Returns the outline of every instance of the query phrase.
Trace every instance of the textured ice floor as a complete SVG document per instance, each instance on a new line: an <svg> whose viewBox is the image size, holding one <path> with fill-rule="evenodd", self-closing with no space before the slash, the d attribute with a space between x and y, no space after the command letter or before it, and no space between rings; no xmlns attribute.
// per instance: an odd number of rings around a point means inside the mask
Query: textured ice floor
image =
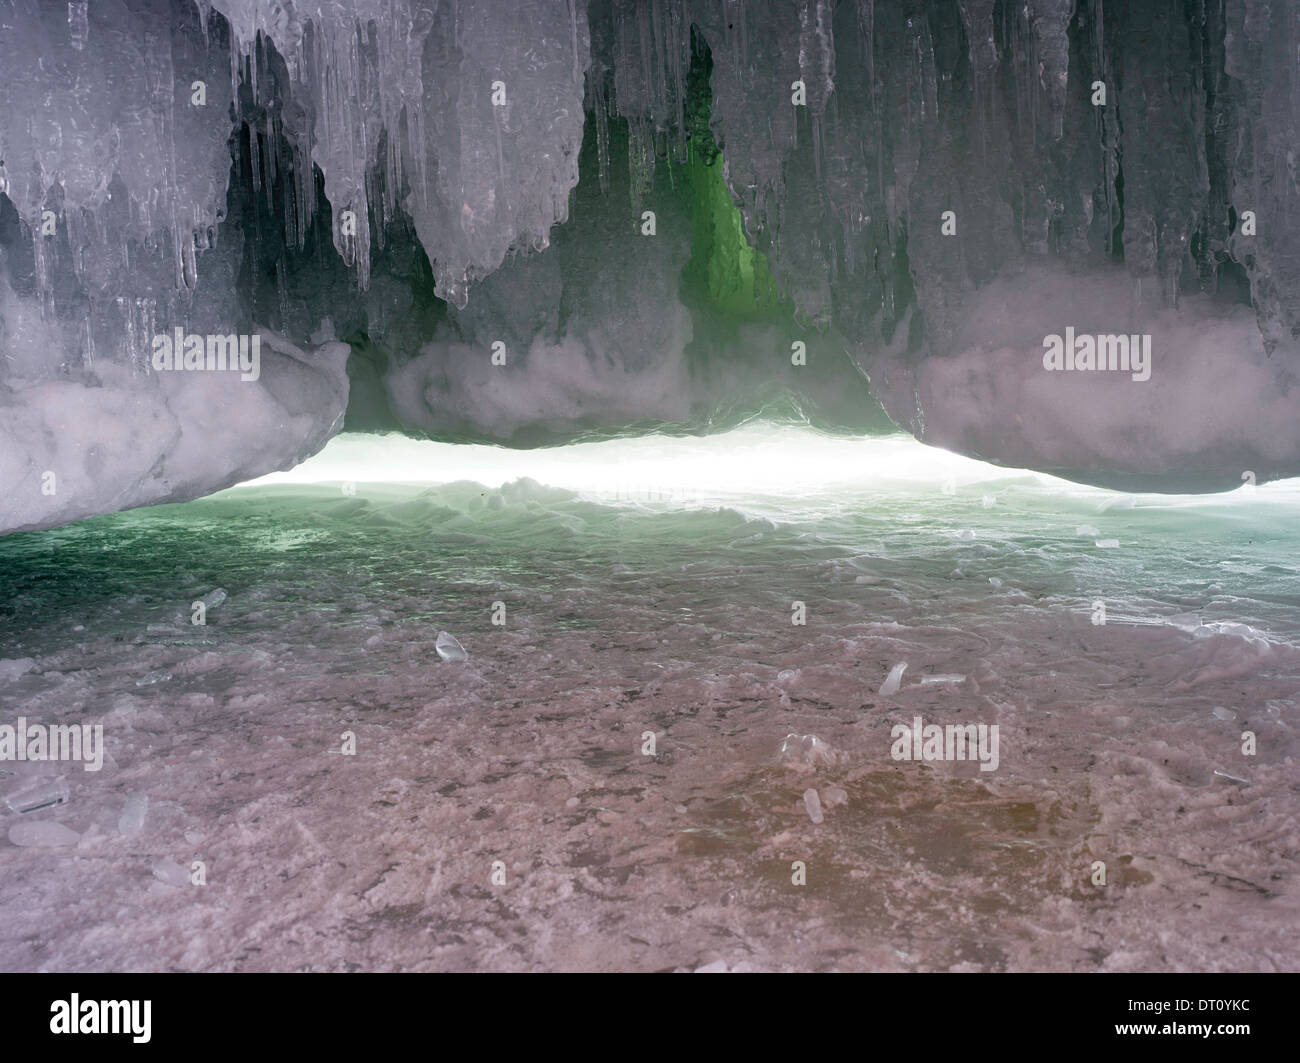
<svg viewBox="0 0 1300 1063"><path fill-rule="evenodd" d="M0 540L0 658L0 695L0 722L102 723L111 759L99 774L63 765L72 799L55 812L0 816L0 832L20 819L55 819L81 835L71 847L18 847L0 838L0 968L25 970L696 969L1276 970L1300 967L1297 697L1300 691L1300 493L1293 482L1206 499L1123 496L936 456L908 440L821 441L798 431L757 428L710 440L646 440L502 457L555 483L592 483L587 493L492 478L491 451L428 450L482 484L266 484ZM893 762L890 727L917 717L1000 726L1000 765ZM787 734L816 734L832 748L832 764L785 766L778 755ZM132 794L150 798L141 832L121 835L118 819ZM50 765L4 763L0 792L50 772ZM444 662L433 648L441 629L460 639L469 661ZM220 586L230 595L193 626L190 604ZM208 884L175 886L176 870L203 861ZM908 662L897 694L877 694L894 664ZM817 789L824 822L813 824L802 795ZM407 474L396 443L384 475ZM1256 733L1258 755L1242 756L1242 731ZM318 462L359 446L344 436ZM792 602L805 603L806 625L792 625ZM1107 885L1093 885L1094 861L1106 863ZM794 861L806 863L806 885L792 884ZM1106 602L1107 624L1093 624L1094 601Z"/></svg>

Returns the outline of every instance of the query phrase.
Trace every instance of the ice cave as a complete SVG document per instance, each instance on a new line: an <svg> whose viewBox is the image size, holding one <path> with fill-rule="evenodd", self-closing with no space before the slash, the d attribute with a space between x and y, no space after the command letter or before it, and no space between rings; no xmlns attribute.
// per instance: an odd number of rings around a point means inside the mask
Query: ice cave
<svg viewBox="0 0 1300 1063"><path fill-rule="evenodd" d="M1300 965L1300 3L1246 0L0 0L0 970L52 972L1025 972L1270 972Z"/></svg>

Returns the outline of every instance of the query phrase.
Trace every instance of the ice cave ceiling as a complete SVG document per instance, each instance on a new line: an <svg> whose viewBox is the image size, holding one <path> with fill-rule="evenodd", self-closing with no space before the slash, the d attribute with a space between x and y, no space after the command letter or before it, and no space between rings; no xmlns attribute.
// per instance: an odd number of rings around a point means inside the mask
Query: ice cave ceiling
<svg viewBox="0 0 1300 1063"><path fill-rule="evenodd" d="M996 462L1127 488L1216 490L1300 473L1300 69L1300 5L1260 0L539 0L0 0L0 531L50 526L135 505L194 497L305 458L343 426L527 446L604 432L695 431L734 424L760 410L789 411L830 429L864 433L901 427L927 442ZM1151 352L1144 373L1047 367L1050 337L1122 337ZM198 367L225 336L260 354L256 373Z"/></svg>

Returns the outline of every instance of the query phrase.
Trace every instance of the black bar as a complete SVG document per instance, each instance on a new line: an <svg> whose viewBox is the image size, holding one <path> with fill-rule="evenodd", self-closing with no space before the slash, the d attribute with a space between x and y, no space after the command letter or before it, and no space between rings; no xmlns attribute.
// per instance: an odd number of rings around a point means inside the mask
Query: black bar
<svg viewBox="0 0 1300 1063"><path fill-rule="evenodd" d="M1296 974L825 975L817 978L787 974L712 979L628 977L419 974L12 974L0 976L5 1059L37 1060L51 1048L89 1053L155 1048L212 1053L243 1049L341 1054L416 1045L422 1054L485 1055L514 1051L620 1055L630 1050L698 1057L713 1044L733 1057L752 1041L768 1056L783 1047L821 1055L841 1044L864 1053L913 1048L928 1055L945 1048L1041 1055L1048 1051L1219 1055L1270 1050L1294 1054ZM74 994L85 1026L114 1015L97 1002L137 1001L140 1031L149 1001L147 1042L136 1042L134 1033L51 1032L70 1012Z"/></svg>

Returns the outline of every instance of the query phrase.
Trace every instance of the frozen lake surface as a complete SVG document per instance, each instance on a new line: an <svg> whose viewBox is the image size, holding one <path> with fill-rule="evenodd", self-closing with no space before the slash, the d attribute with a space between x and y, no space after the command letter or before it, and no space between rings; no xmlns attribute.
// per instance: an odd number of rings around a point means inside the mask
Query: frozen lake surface
<svg viewBox="0 0 1300 1063"><path fill-rule="evenodd" d="M674 970L720 963L739 970L1295 970L1299 964L1300 483L1293 481L1206 498L1118 494L958 459L903 439L833 439L795 428L756 425L705 439L645 438L526 453L344 436L296 472L187 504L136 510L0 540L0 723L101 724L108 754L99 773L71 764L0 762L0 794L63 775L69 800L51 809L0 815L0 828L57 820L46 844L0 844L0 969L75 970ZM923 723L997 726L999 762L894 760L892 727ZM445 661L434 645L446 630L469 656ZM199 861L206 885L180 884Z"/></svg>

